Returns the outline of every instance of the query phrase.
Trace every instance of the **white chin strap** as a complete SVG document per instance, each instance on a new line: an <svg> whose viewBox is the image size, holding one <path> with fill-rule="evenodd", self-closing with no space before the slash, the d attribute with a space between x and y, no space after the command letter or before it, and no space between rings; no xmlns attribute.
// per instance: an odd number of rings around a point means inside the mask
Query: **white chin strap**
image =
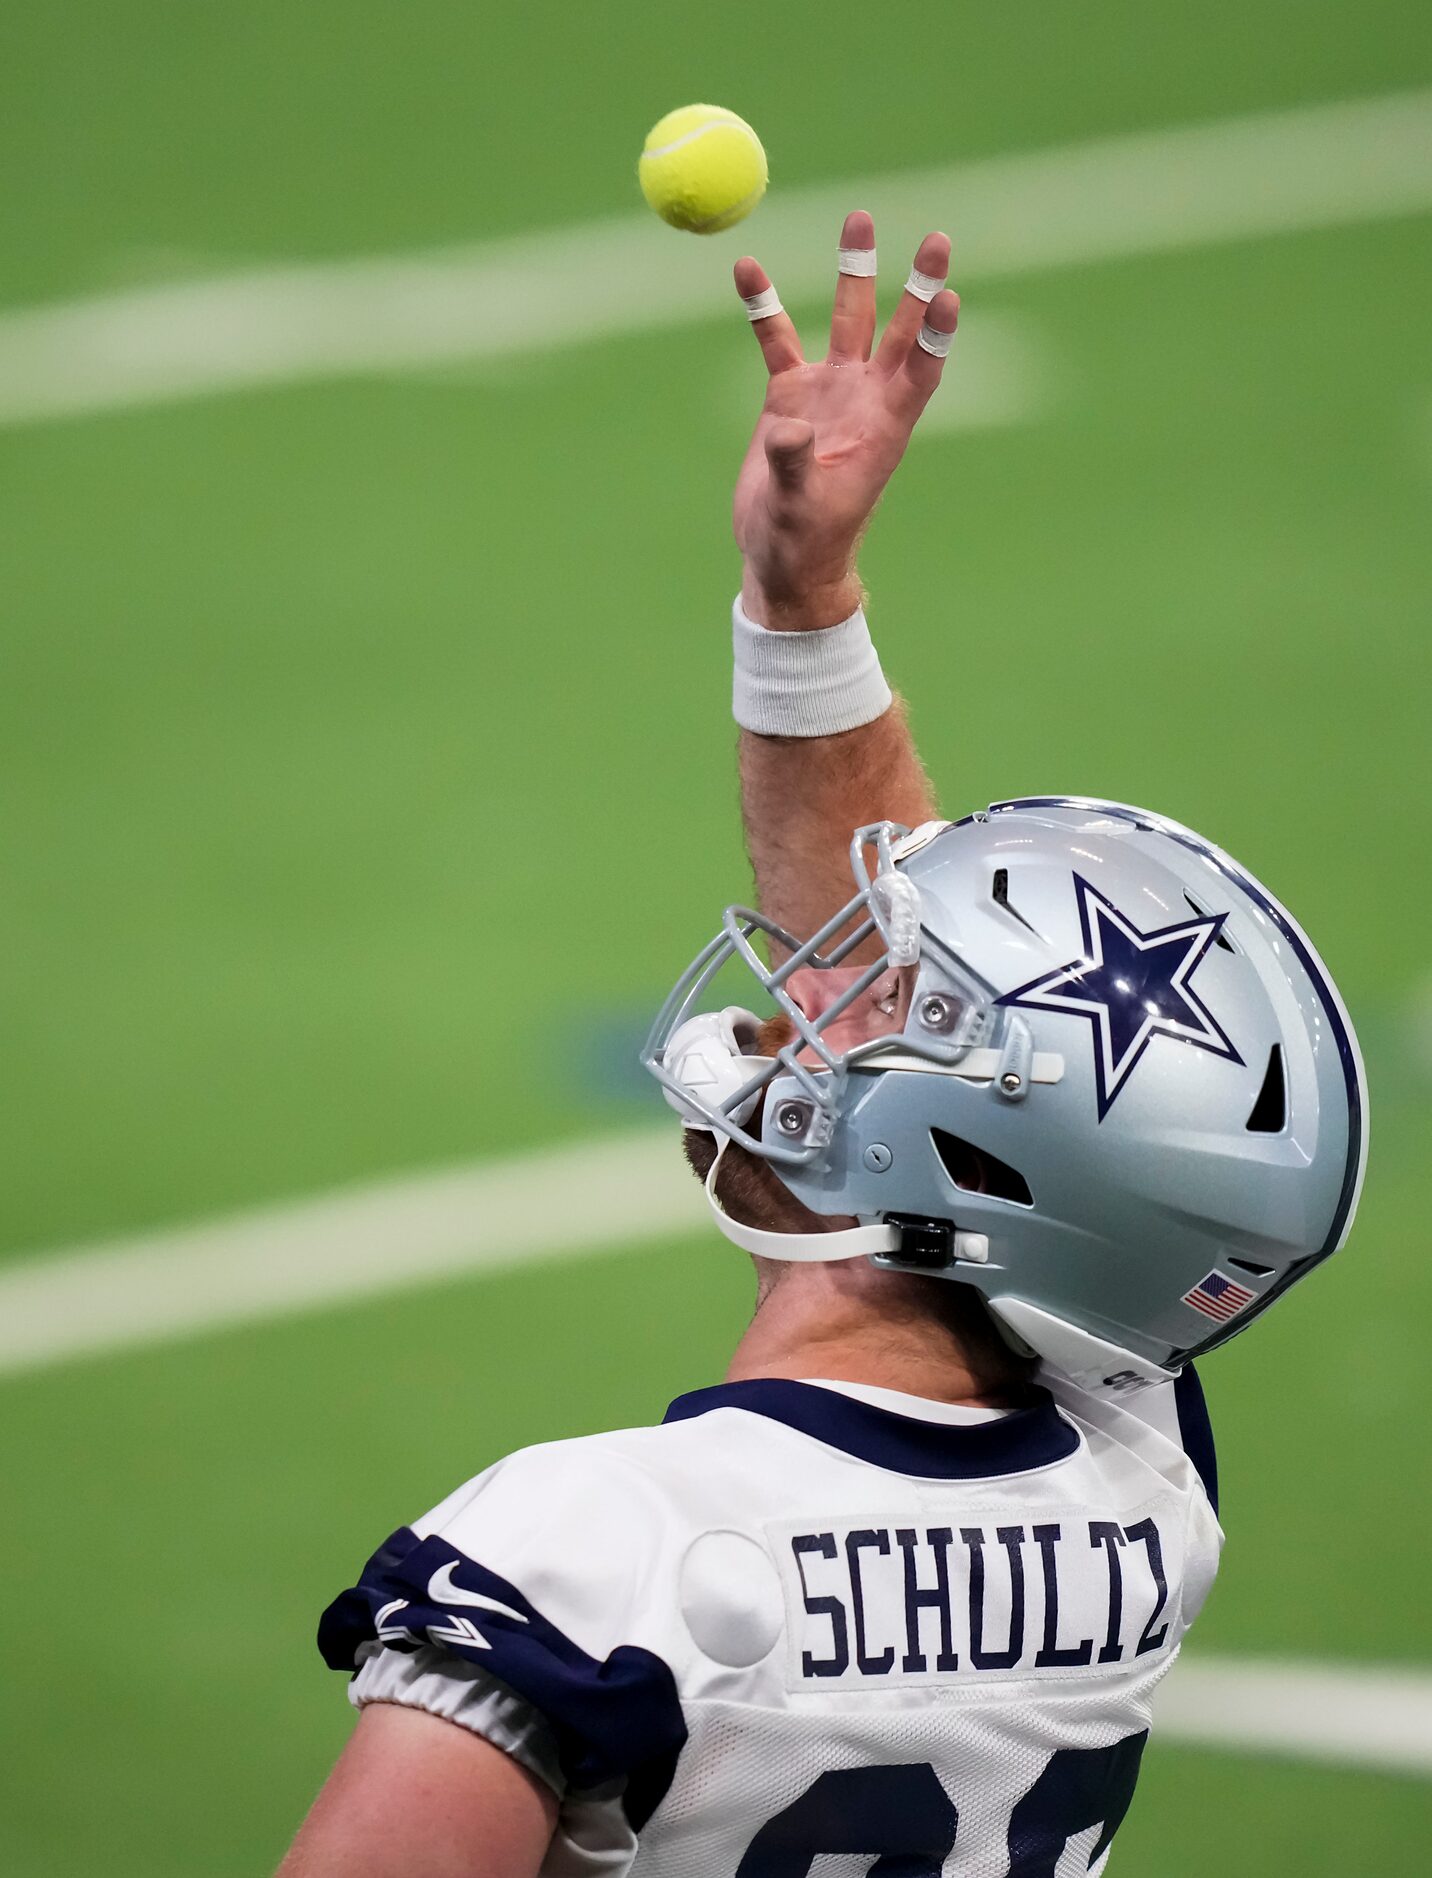
<svg viewBox="0 0 1432 1878"><path fill-rule="evenodd" d="M748 1253L773 1260L808 1263L835 1262L862 1257L897 1257L902 1247L899 1227L882 1223L815 1233L788 1233L765 1230L736 1221L725 1212L715 1191L720 1162L730 1141L723 1136L705 1182L706 1197L718 1229L730 1241ZM985 1235L957 1230L954 1234L955 1259L982 1264L988 1259L988 1240Z"/></svg>
<svg viewBox="0 0 1432 1878"><path fill-rule="evenodd" d="M788 1262L833 1262L898 1252L900 1241L899 1229L883 1224L840 1229L824 1233L787 1233L765 1230L736 1221L725 1212L715 1191L719 1167L730 1140L723 1136L705 1182L705 1193L717 1227L728 1240L750 1254Z"/></svg>

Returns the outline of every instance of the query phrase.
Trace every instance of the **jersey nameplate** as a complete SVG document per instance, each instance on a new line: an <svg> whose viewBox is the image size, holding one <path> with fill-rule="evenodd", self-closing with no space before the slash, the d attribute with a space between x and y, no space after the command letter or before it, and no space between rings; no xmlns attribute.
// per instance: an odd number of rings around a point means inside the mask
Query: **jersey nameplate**
<svg viewBox="0 0 1432 1878"><path fill-rule="evenodd" d="M1121 1517L1071 1512L1068 1507L1011 1521L1007 1511L895 1522L807 1521L770 1526L767 1536L781 1567L786 1606L788 1688L813 1691L838 1687L885 1687L914 1683L968 1687L995 1680L1062 1679L1134 1664L1169 1647L1181 1593L1183 1515L1173 1502L1162 1498Z"/></svg>

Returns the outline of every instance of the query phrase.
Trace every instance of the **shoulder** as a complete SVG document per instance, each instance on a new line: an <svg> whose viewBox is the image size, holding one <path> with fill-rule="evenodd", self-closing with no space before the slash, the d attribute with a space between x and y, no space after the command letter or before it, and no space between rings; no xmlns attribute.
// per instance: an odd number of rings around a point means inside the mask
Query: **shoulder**
<svg viewBox="0 0 1432 1878"><path fill-rule="evenodd" d="M540 1637L550 1649L567 1648L601 1661L619 1646L636 1645L664 1652L668 1642L670 1593L691 1540L735 1509L749 1490L749 1453L722 1418L707 1417L560 1440L517 1450L470 1479L426 1513L390 1534L368 1560L357 1581L328 1608L320 1632L320 1648L332 1667L354 1667L367 1643L415 1648L428 1641L493 1666L494 1634L524 1645Z"/></svg>
<svg viewBox="0 0 1432 1878"><path fill-rule="evenodd" d="M473 1478L424 1516L393 1532L322 1615L317 1641L330 1668L359 1669L379 1652L397 1652L431 1665L434 1651L450 1666L474 1666L545 1718L554 1735L564 1776L582 1788L667 1764L685 1736L679 1701L651 1606L651 1587L663 1577L665 1557L681 1540L681 1525L662 1490L661 1467L643 1462L654 1429L579 1438L520 1450Z"/></svg>
<svg viewBox="0 0 1432 1878"><path fill-rule="evenodd" d="M443 1547L504 1577L590 1650L609 1648L621 1630L632 1631L643 1615L639 1586L689 1539L694 1513L681 1489L689 1445L675 1428L652 1427L616 1431L533 1446L513 1453L472 1479L411 1525L415 1537L435 1552Z"/></svg>
<svg viewBox="0 0 1432 1878"><path fill-rule="evenodd" d="M664 1472L660 1426L605 1432L539 1444L516 1450L468 1480L412 1524L423 1535L437 1531L456 1539L509 1520L535 1536L545 1532L557 1537L576 1524L589 1529L593 1524L612 1537L626 1529L625 1521L647 1526L662 1517Z"/></svg>

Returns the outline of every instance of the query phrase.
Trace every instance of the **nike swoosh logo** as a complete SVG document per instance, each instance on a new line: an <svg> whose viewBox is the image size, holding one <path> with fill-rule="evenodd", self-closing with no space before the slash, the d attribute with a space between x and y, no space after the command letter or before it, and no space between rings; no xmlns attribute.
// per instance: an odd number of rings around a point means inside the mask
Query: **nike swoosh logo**
<svg viewBox="0 0 1432 1878"><path fill-rule="evenodd" d="M432 1574L428 1587L428 1595L433 1602L450 1606L465 1606L479 1608L501 1615L514 1622L527 1623L527 1618L508 1606L483 1594L470 1591L453 1583L453 1573L458 1562L454 1560L447 1563Z"/></svg>

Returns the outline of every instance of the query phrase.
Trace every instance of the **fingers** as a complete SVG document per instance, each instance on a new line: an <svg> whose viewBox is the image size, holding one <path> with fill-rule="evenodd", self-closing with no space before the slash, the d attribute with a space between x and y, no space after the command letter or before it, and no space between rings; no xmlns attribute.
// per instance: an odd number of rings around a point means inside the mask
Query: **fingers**
<svg viewBox="0 0 1432 1878"><path fill-rule="evenodd" d="M908 350L904 363L891 382L890 396L893 408L912 427L940 382L945 364L941 343L948 336L953 336L958 322L959 298L947 288L934 296L915 342ZM927 339L932 351L922 342Z"/></svg>
<svg viewBox="0 0 1432 1878"><path fill-rule="evenodd" d="M882 337L876 357L877 368L892 376L903 365L924 320L933 293L949 272L950 242L948 235L934 231L923 239L916 253L913 272L924 276L935 285L916 292L907 287Z"/></svg>
<svg viewBox="0 0 1432 1878"><path fill-rule="evenodd" d="M809 423L795 419L781 419L772 423L766 435L764 446L773 481L783 497L789 500L799 495L805 487L814 459L814 428Z"/></svg>
<svg viewBox="0 0 1432 1878"><path fill-rule="evenodd" d="M784 310L751 321L771 376L804 363L796 328ZM746 303L771 290L771 283L765 271L754 258L747 256L737 261L733 270L737 292Z"/></svg>
<svg viewBox="0 0 1432 1878"><path fill-rule="evenodd" d="M828 359L836 363L861 362L868 360L873 342L876 318L876 282L873 272L867 275L846 272L843 264L837 278ZM868 212L856 211L846 216L840 239L840 249L854 254L867 254L873 269L875 242L873 222Z"/></svg>

